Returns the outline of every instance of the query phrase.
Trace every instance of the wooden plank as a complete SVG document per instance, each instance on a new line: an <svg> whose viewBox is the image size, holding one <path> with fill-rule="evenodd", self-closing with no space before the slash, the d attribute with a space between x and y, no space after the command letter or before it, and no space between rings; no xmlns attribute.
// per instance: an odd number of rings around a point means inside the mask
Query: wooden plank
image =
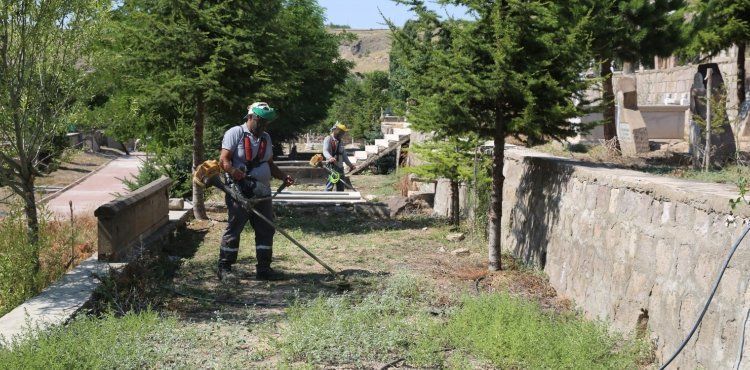
<svg viewBox="0 0 750 370"><path fill-rule="evenodd" d="M355 170L350 172L349 175L357 174L366 168L379 159L399 148L404 144L410 141L410 136L405 136L398 141L392 144L386 149L375 155L369 157L361 164L357 164Z"/></svg>

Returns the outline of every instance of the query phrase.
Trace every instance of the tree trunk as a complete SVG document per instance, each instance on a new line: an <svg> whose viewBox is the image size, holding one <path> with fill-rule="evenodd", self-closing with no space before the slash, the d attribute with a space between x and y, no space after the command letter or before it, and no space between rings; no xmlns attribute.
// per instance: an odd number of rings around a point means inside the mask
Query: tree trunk
<svg viewBox="0 0 750 370"><path fill-rule="evenodd" d="M460 223L460 215L459 192L459 182L455 180L451 179L451 217L452 225L457 228Z"/></svg>
<svg viewBox="0 0 750 370"><path fill-rule="evenodd" d="M745 81L746 77L745 64L745 55L746 45L743 41L737 44L738 49L737 62L737 86L738 108L738 113L742 106L742 105L745 100Z"/></svg>
<svg viewBox="0 0 750 370"><path fill-rule="evenodd" d="M28 240L31 248L33 248L32 255L34 267L34 271L35 275L40 269L39 256L39 223L34 190L34 180L32 179L24 182L23 190L24 209L26 217Z"/></svg>
<svg viewBox="0 0 750 370"><path fill-rule="evenodd" d="M492 173L492 188L488 230L488 256L489 260L488 267L489 271L496 271L501 270L501 255L502 237L501 233L502 207L502 199L504 179L503 171L504 157L505 131L504 123L498 118L495 123L496 129L494 139L494 147Z"/></svg>
<svg viewBox="0 0 750 370"><path fill-rule="evenodd" d="M610 60L606 60L601 65L600 75L603 79L602 99L603 115L604 122L603 131L604 140L610 140L617 137L615 117L615 98L613 88L613 82L611 69L612 63Z"/></svg>
<svg viewBox="0 0 750 370"><path fill-rule="evenodd" d="M204 146L203 142L204 132L205 110L205 104L203 95L200 92L197 97L194 121L193 152L193 172L204 160ZM206 212L204 201L204 189L193 182L192 188L193 192L193 204L194 218L202 220L208 219Z"/></svg>

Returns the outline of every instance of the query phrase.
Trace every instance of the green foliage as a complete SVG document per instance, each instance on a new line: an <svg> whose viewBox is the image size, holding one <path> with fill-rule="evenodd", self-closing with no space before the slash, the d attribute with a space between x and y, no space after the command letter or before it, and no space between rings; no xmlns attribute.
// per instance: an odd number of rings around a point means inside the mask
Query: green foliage
<svg viewBox="0 0 750 370"><path fill-rule="evenodd" d="M90 47L97 34L100 18L111 2L102 0L42 0L0 1L1 18L0 27L0 92L0 187L7 187L25 201L29 240L33 245L38 237L38 226L35 193L29 190L34 188L35 179L60 151L53 138L64 133L66 127L71 124L70 114L78 103L76 99L84 85L85 65L91 55Z"/></svg>
<svg viewBox="0 0 750 370"><path fill-rule="evenodd" d="M424 161L426 164L410 168L410 172L415 174L424 179L431 180L435 180L439 178L445 178L456 181L472 181L474 177L474 159L476 156L476 149L480 145L480 141L475 137L459 138L452 137L445 140L441 140L437 139L420 144L414 146L411 150L415 152L420 160Z"/></svg>
<svg viewBox="0 0 750 370"><path fill-rule="evenodd" d="M359 363L363 361L383 361L391 359L393 354L407 350L418 337L426 332L432 323L428 315L420 309L425 302L430 300L430 291L425 282L410 275L400 274L388 279L384 291L368 295L362 298L352 295L345 295L329 297L319 297L307 303L298 303L288 310L289 324L283 331L281 342L282 350L290 359L316 363L336 364Z"/></svg>
<svg viewBox="0 0 750 370"><path fill-rule="evenodd" d="M188 198L192 190L192 159L189 151L184 147L176 147L175 149L162 151L144 160L139 168L139 174L133 179L126 178L122 180L130 192L138 189L158 179L162 176L168 177L172 180L172 184L170 188L170 197L177 198Z"/></svg>
<svg viewBox="0 0 750 370"><path fill-rule="evenodd" d="M444 367L461 358L487 361L500 368L632 368L647 355L648 343L626 340L619 336L609 334L605 326L571 314L563 315L543 311L537 304L502 293L485 294L463 298L459 307L446 310L442 319L438 320L425 313L436 300L434 288L425 282L406 274L399 274L387 280L384 291L370 293L363 297L348 295L317 298L305 304L299 303L288 310L289 325L284 327L280 341L282 352L292 361L331 365L383 361L404 357L409 365L420 367Z"/></svg>
<svg viewBox="0 0 750 370"><path fill-rule="evenodd" d="M713 94L710 99L711 115L711 132L714 134L720 134L724 132L725 127L730 126L731 122L727 114L727 95L725 91L717 94ZM700 132L704 134L706 133L707 120L699 114L694 114L692 118L695 123L701 128ZM707 96L702 98L703 105L707 103L708 98Z"/></svg>
<svg viewBox="0 0 750 370"><path fill-rule="evenodd" d="M65 326L54 327L48 331L33 331L29 339L7 347L0 348L0 361L5 369L97 369L108 368L139 369L153 364L162 354L155 350L149 342L160 337L166 337L176 324L175 319L162 317L151 311L137 314L128 314L122 317L106 316L101 319L93 317L83 317L75 320Z"/></svg>
<svg viewBox="0 0 750 370"><path fill-rule="evenodd" d="M648 62L655 56L667 56L685 44L687 36L684 18L686 4L684 0L658 0L652 1L630 0L582 0L571 2L571 6L567 8L568 16L577 19L585 18L584 26L591 39L591 48L597 61L627 61L635 63L642 61Z"/></svg>
<svg viewBox="0 0 750 370"><path fill-rule="evenodd" d="M450 319L442 331L447 337L450 344L469 353L486 359L499 368L570 368L589 369L597 368L618 369L628 369L635 368L638 360L646 355L648 350L648 343L627 341L617 336L609 334L605 326L599 323L590 322L578 317L569 315L557 315L545 312L536 304L503 293L501 294L488 294L464 299L462 306Z"/></svg>
<svg viewBox="0 0 750 370"><path fill-rule="evenodd" d="M339 24L329 23L325 26L328 28L337 29L351 29L351 26L347 25Z"/></svg>
<svg viewBox="0 0 750 370"><path fill-rule="evenodd" d="M510 1L504 2L460 1L476 15L477 21L441 21L434 12L427 10L422 1L407 1L421 18L409 31L401 31L392 26L394 34L394 46L398 51L404 77L399 82L408 92L415 105L409 109L414 128L426 132L436 131L439 136L460 136L471 132L483 138L510 135L516 136L523 141L535 142L574 135L574 127L566 121L580 113L573 99L585 101L582 93L589 84L580 73L586 69L591 58L587 52L587 34L583 24L574 23L562 16L566 4L537 1Z"/></svg>
<svg viewBox="0 0 750 370"><path fill-rule="evenodd" d="M94 250L92 241L97 230L90 220L76 220L73 225L68 221L49 221L44 217L40 218L39 237L36 246L29 242L24 215L18 210L13 210L0 221L0 317L29 298L37 294L49 284L57 279L79 260ZM40 266L35 266L36 257L40 259Z"/></svg>
<svg viewBox="0 0 750 370"><path fill-rule="evenodd" d="M29 246L25 225L20 214L15 212L0 221L0 316L8 312L28 298L37 293L40 289L37 276L34 272L34 260L35 249Z"/></svg>
<svg viewBox="0 0 750 370"><path fill-rule="evenodd" d="M364 139L369 142L382 136L380 128L380 118L382 110L388 108L391 102L391 98L388 90L389 86L389 77L386 72L377 71L363 74L362 77L352 74L341 87L333 103L328 112L328 118L321 128L326 131L337 121L344 123L350 128L349 135L356 139Z"/></svg>
<svg viewBox="0 0 750 370"><path fill-rule="evenodd" d="M691 12L695 14L691 23L692 41L687 48L687 53L693 55L703 54L714 55L734 45L745 44L750 37L750 0L702 0L692 2Z"/></svg>
<svg viewBox="0 0 750 370"><path fill-rule="evenodd" d="M95 72L89 78L101 82L90 94L90 112L81 113L91 121L97 120L116 136L146 138L166 144L169 140L169 132L179 129L178 125L191 124L200 110L200 101L206 105L203 114L207 127L214 126L224 129L239 122L250 102L263 99L281 111L281 117L273 124L272 133L277 141L294 135L325 116L325 108L330 102L335 85L343 81L351 64L338 56L338 37L325 30L323 10L312 0L273 0L261 3L242 1L206 2L202 1L128 0L113 10L113 20L101 37Z"/></svg>

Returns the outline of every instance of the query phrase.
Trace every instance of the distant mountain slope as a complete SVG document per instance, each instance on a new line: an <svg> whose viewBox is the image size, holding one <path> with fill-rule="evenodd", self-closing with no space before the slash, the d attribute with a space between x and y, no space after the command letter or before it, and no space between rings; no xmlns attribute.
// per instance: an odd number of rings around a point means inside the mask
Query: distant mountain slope
<svg viewBox="0 0 750 370"><path fill-rule="evenodd" d="M389 71L389 55L391 48L390 30L386 29L331 29L331 32L339 33L344 32L353 33L357 38L356 40L343 42L339 48L341 56L356 63L353 72Z"/></svg>

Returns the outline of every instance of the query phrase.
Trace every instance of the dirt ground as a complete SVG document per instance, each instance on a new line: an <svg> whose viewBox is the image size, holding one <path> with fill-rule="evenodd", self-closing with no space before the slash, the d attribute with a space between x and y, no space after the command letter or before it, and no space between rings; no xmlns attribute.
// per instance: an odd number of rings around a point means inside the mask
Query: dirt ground
<svg viewBox="0 0 750 370"><path fill-rule="evenodd" d="M276 368L287 365L273 345L285 323L285 307L297 300L305 300L344 292L324 269L277 232L275 239L273 267L285 273L285 280L272 282L255 280L255 256L250 227L243 233L238 262L234 267L240 281L230 285L218 281L215 274L221 236L226 225L226 213L210 213L210 221L191 221L177 239L163 249L169 261L176 261L176 270L160 283L163 289L156 300L166 313L179 318L179 330L182 334L172 338L168 348L158 347L167 352L169 367L209 367ZM541 303L542 307L556 311L568 311L570 302L558 298L541 273L516 265L509 257L504 259L505 272L487 274L485 242L470 237L458 242L447 241L446 236L454 231L442 221L419 215L393 219L374 219L353 215L340 208L313 208L293 211L276 207L276 221L292 235L340 273L351 284L346 294L366 294L374 291L381 280L396 273L405 272L428 279L438 289L443 307L455 305L457 297L482 291L505 290ZM379 193L395 191L398 177L363 175L355 179L365 193ZM384 364L353 364L344 368L380 368ZM459 249L467 249L463 254L451 253ZM149 272L132 272L142 277Z"/></svg>

